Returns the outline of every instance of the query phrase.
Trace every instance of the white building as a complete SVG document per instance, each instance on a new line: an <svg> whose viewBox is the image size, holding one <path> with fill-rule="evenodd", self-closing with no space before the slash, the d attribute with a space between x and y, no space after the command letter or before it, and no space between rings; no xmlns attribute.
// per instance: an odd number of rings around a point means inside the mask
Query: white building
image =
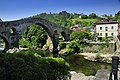
<svg viewBox="0 0 120 80"><path fill-rule="evenodd" d="M94 25L95 23L96 33L100 34L99 35L99 37L113 37L118 35L118 31L116 30L118 30L119 22L117 21L103 20L104 21L95 22Z"/></svg>

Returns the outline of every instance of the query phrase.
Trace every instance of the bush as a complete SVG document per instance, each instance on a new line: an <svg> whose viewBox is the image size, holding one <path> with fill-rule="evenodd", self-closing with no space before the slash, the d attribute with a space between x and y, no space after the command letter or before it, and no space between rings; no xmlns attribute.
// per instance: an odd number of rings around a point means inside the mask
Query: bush
<svg viewBox="0 0 120 80"><path fill-rule="evenodd" d="M22 54L24 53L17 53L11 54L7 53L5 54L1 53L0 56L0 79L3 80L66 80L66 79L69 75L69 66L67 62L62 58L58 58L46 57L41 57L37 54L29 53Z"/></svg>
<svg viewBox="0 0 120 80"><path fill-rule="evenodd" d="M68 54L79 53L80 51L79 45L78 42L72 41L67 45L66 49L67 47L67 51L66 54Z"/></svg>
<svg viewBox="0 0 120 80"><path fill-rule="evenodd" d="M30 50L24 50L19 52L25 54L31 54L29 53L33 54L37 54L43 57L52 57L53 54L51 52L42 50L37 50L31 49L33 50L28 49Z"/></svg>
<svg viewBox="0 0 120 80"><path fill-rule="evenodd" d="M66 43L62 42L59 43L59 48L60 50L66 48Z"/></svg>

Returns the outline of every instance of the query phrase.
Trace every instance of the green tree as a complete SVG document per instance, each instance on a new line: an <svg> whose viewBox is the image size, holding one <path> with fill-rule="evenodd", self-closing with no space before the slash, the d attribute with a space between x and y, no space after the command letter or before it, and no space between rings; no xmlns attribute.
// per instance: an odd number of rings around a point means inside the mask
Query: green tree
<svg viewBox="0 0 120 80"><path fill-rule="evenodd" d="M97 15L95 13L91 13L89 16L89 18L93 19L97 18Z"/></svg>
<svg viewBox="0 0 120 80"><path fill-rule="evenodd" d="M45 31L41 26L33 24L34 25L32 25L25 30L22 35L22 37L20 41L20 46L22 47L35 48L42 48L45 43L46 45L47 35Z"/></svg>
<svg viewBox="0 0 120 80"><path fill-rule="evenodd" d="M120 16L120 11L119 11L114 15L116 16Z"/></svg>
<svg viewBox="0 0 120 80"><path fill-rule="evenodd" d="M118 20L120 20L120 11L119 11L115 14L115 18Z"/></svg>
<svg viewBox="0 0 120 80"><path fill-rule="evenodd" d="M79 53L80 52L79 43L75 41L72 41L67 45L66 49L67 47L67 54Z"/></svg>
<svg viewBox="0 0 120 80"><path fill-rule="evenodd" d="M70 17L70 14L68 12L64 11L60 12L59 11L59 15L60 19L64 21Z"/></svg>
<svg viewBox="0 0 120 80"><path fill-rule="evenodd" d="M80 41L84 39L90 39L90 37L88 33L86 32L72 32L72 34L70 36L70 40L76 40Z"/></svg>
<svg viewBox="0 0 120 80"><path fill-rule="evenodd" d="M82 15L81 16L82 19L87 19L88 17L88 16L84 14Z"/></svg>

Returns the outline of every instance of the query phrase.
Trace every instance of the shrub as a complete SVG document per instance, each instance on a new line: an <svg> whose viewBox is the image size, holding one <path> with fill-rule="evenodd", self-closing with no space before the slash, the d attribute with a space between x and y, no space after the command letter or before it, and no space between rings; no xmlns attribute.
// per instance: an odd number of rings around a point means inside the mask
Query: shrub
<svg viewBox="0 0 120 80"><path fill-rule="evenodd" d="M28 49L30 50L26 50L20 51L20 53L27 54L37 54L43 57L51 57L52 55L52 53L48 51L41 50L37 50L31 49L33 50Z"/></svg>
<svg viewBox="0 0 120 80"><path fill-rule="evenodd" d="M66 43L62 42L60 42L59 45L60 50L66 48Z"/></svg>
<svg viewBox="0 0 120 80"><path fill-rule="evenodd" d="M66 49L67 47L67 51L66 54L68 54L79 53L80 51L79 45L78 42L72 41L67 45Z"/></svg>
<svg viewBox="0 0 120 80"><path fill-rule="evenodd" d="M58 58L46 57L41 57L37 54L28 53L22 54L24 53L17 53L11 54L7 53L5 54L1 53L0 56L0 79L3 80L66 80L66 79L69 75L69 66L67 62L62 58Z"/></svg>

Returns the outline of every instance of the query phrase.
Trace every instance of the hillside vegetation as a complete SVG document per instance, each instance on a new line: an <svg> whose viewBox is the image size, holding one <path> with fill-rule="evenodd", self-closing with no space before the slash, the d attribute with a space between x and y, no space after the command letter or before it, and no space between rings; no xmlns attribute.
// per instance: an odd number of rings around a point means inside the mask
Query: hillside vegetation
<svg viewBox="0 0 120 80"><path fill-rule="evenodd" d="M77 25L75 24L79 24L81 27L88 26L92 26L94 22L95 22L102 19L117 20L119 20L120 22L120 11L119 11L113 15L101 14L100 16L96 15L98 14L92 13L88 15L81 13L69 13L66 11L62 11L58 13L50 13L52 12L48 13L42 13L32 17L40 17L55 23L64 27L69 28L72 26Z"/></svg>

